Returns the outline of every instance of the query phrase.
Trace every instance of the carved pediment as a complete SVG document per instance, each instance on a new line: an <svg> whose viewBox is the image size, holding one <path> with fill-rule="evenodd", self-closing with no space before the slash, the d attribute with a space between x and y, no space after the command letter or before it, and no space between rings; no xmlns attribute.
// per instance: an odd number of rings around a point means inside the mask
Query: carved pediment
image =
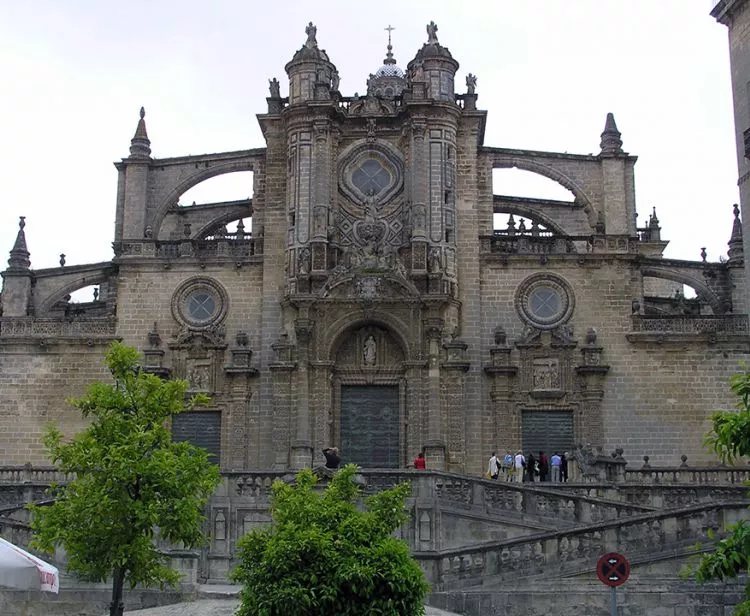
<svg viewBox="0 0 750 616"><path fill-rule="evenodd" d="M225 329L223 325L213 325L208 327L199 329L188 327L182 327L177 334L174 340L167 344L171 349L200 347L218 349L223 349L227 347L227 343L225 339Z"/></svg>
<svg viewBox="0 0 750 616"><path fill-rule="evenodd" d="M358 268L351 268L345 275L333 279L324 289L322 297L329 298L348 299L362 301L388 301L400 299L415 299L419 297L419 293L415 286L405 277L399 276L388 270L382 272L372 271L363 272Z"/></svg>

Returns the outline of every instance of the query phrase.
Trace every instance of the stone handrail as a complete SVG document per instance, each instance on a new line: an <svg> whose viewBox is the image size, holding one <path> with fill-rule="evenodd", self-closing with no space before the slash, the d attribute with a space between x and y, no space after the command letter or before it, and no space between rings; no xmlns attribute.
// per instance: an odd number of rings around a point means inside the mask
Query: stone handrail
<svg viewBox="0 0 750 616"><path fill-rule="evenodd" d="M0 483L23 484L37 484L46 485L52 483L64 483L70 479L70 476L57 470L55 467L36 467L28 464L21 466L0 466Z"/></svg>
<svg viewBox="0 0 750 616"><path fill-rule="evenodd" d="M690 467L686 466L676 467L652 467L645 464L643 468L637 469L625 468L625 481L635 483L659 484L670 483L706 485L721 484L743 485L750 481L750 467L729 467L725 466L711 467Z"/></svg>
<svg viewBox="0 0 750 616"><path fill-rule="evenodd" d="M677 510L639 515L625 519L553 532L542 533L508 540L492 542L461 549L414 553L435 590L445 590L472 586L512 576L556 575L575 573L586 570L593 572L597 558L606 552L615 551L626 554L631 560L648 560L650 555L672 553L679 548L686 549L700 541L709 541L709 533L719 534L730 524L748 515L745 503L712 503Z"/></svg>

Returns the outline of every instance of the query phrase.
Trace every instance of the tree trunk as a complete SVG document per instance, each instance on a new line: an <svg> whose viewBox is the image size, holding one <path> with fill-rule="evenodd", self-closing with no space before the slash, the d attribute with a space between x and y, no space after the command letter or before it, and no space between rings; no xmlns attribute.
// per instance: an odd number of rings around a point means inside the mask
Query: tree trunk
<svg viewBox="0 0 750 616"><path fill-rule="evenodd" d="M110 616L123 616L124 608L124 604L122 600L123 588L125 573L125 569L121 568L116 568L113 573L112 600L110 604Z"/></svg>

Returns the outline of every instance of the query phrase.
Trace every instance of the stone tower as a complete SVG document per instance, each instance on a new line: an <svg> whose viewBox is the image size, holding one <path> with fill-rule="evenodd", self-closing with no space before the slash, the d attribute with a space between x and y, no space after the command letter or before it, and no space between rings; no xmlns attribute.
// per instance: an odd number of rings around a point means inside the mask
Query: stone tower
<svg viewBox="0 0 750 616"><path fill-rule="evenodd" d="M728 28L729 50L734 110L735 132L738 168L738 184L740 195L740 203L741 217L744 222L750 220L750 0L719 0L711 12L712 17ZM750 254L750 233L745 232L744 237L744 254ZM745 288L750 289L750 281L746 280Z"/></svg>

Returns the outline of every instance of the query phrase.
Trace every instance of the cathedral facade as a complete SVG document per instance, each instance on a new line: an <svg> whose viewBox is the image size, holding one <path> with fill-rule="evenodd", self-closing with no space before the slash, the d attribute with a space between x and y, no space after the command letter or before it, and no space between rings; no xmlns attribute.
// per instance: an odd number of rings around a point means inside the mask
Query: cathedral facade
<svg viewBox="0 0 750 616"><path fill-rule="evenodd" d="M315 26L310 22L303 45L286 65L288 97L277 79L270 81L266 112L258 115L266 145L255 149L175 158L152 158L143 109L127 157L116 163L118 177L113 260L101 263L32 270L23 218L3 279L0 325L0 414L10 430L0 432L0 459L5 464L46 463L41 436L48 420L71 434L83 424L64 399L83 393L86 383L108 377L102 355L111 340L120 339L143 350L143 370L189 381L191 390L210 393L212 406L175 417L173 435L206 446L225 470L300 468L320 463L324 446L339 446L343 460L367 467L404 468L424 449L428 467L481 475L491 451L566 451L586 442L607 452L622 447L627 460L675 465L683 455L695 466L713 461L702 445L713 410L734 405L727 381L750 351L742 229L738 208L727 212L728 256L719 263L667 259L655 210L644 227L636 225L635 156L626 153L613 114L604 115L598 155L508 149L484 144L486 112L478 108L477 79L470 73L457 85L458 62L439 39L435 23L427 25L427 40L403 70L389 47L383 65L370 76L365 95L341 94L336 66L319 44ZM527 170L555 181L573 193L570 202L493 195L493 169ZM198 184L218 175L253 171L253 197L242 201L183 205L179 197ZM94 284L98 289L93 302L70 302L71 292Z"/></svg>

